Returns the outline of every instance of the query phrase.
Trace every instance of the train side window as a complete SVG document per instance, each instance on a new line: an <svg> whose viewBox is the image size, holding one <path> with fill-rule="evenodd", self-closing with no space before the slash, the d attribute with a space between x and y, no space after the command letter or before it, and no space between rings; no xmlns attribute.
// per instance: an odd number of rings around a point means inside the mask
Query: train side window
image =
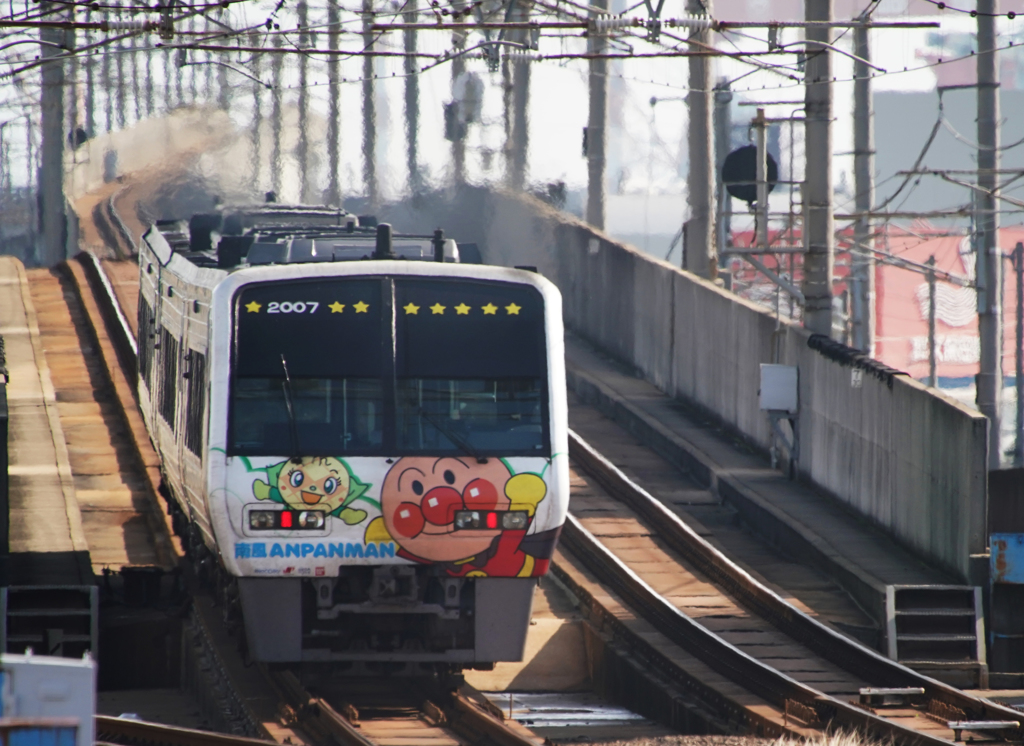
<svg viewBox="0 0 1024 746"><path fill-rule="evenodd" d="M205 357L202 353L190 350L189 355L185 441L185 445L193 454L200 455L202 447L202 441L205 404Z"/></svg>
<svg viewBox="0 0 1024 746"><path fill-rule="evenodd" d="M160 414L167 424L174 430L177 392L178 363L179 345L178 340L165 329L161 329L161 348L162 368L160 400Z"/></svg>
<svg viewBox="0 0 1024 746"><path fill-rule="evenodd" d="M152 367L153 343L152 333L153 313L149 303L141 297L138 309L138 329L137 333L138 359L138 373L152 393L151 371Z"/></svg>

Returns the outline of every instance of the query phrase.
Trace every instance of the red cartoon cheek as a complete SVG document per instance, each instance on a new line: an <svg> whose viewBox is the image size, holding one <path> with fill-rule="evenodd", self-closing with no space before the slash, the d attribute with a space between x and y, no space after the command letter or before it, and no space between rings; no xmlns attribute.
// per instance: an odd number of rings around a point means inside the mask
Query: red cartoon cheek
<svg viewBox="0 0 1024 746"><path fill-rule="evenodd" d="M498 496L497 490L493 484L486 480L477 478L470 482L466 487L464 491L464 497L467 508L474 510L492 510L497 506Z"/></svg>
<svg viewBox="0 0 1024 746"><path fill-rule="evenodd" d="M423 531L425 520L422 512L419 506L410 502L403 502L398 505L395 510L392 517L395 530L403 536L407 538L413 538Z"/></svg>
<svg viewBox="0 0 1024 746"><path fill-rule="evenodd" d="M435 525L443 526L454 522L456 511L464 508L463 499L456 490L450 487L444 486L433 488L427 492L423 499L421 507L426 520Z"/></svg>

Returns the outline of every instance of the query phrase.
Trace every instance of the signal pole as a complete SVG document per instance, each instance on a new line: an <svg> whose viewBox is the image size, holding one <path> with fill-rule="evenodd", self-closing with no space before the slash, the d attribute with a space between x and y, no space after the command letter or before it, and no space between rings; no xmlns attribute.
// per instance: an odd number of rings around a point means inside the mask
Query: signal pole
<svg viewBox="0 0 1024 746"><path fill-rule="evenodd" d="M606 130L608 81L607 75L608 59L594 57L589 60L589 112L586 139L586 154L588 162L588 193L586 219L589 224L599 229L605 229L605 179L607 136ZM606 47L605 33L593 30L588 35L588 51L595 55L604 54ZM608 10L607 0L591 0L591 19L597 19Z"/></svg>
<svg viewBox="0 0 1024 746"><path fill-rule="evenodd" d="M858 249L851 254L852 272L852 346L871 355L874 345L875 307L874 256L870 249L874 248L873 223L868 215L874 204L874 127L871 70L865 62L857 60L855 64L854 117L854 155L855 209L859 216L854 225L854 243ZM861 60L870 61L869 28L860 25L854 29L855 53Z"/></svg>
<svg viewBox="0 0 1024 746"><path fill-rule="evenodd" d="M815 333L832 336L832 285L834 254L833 186L831 165L832 153L832 63L829 49L812 43L816 41L829 43L831 39L831 25L806 28L807 43L805 73L806 189L804 195L807 216L805 228L806 240L803 291L805 297L804 326ZM833 14L831 0L805 0L805 20L831 23Z"/></svg>
<svg viewBox="0 0 1024 746"><path fill-rule="evenodd" d="M1002 259L998 244L999 220L994 192L997 187L997 170L999 166L999 78L995 52L996 38L995 15L998 11L998 0L977 0L978 47L977 62L978 90L977 95L978 117L978 175L980 215L980 234L977 279L985 284L978 292L979 313L980 367L976 385L978 409L989 418L989 467L994 469L1000 466L1000 409L1002 386L1002 295L1001 272Z"/></svg>
<svg viewBox="0 0 1024 746"><path fill-rule="evenodd" d="M684 227L684 268L706 278L718 277L714 235L715 199L714 188L715 180L713 143L712 64L710 57L696 55L689 58L689 92L687 96L689 154L687 196L689 219ZM711 0L687 0L687 12L693 15L710 15L712 11ZM693 27L688 38L706 46L711 40L711 30Z"/></svg>

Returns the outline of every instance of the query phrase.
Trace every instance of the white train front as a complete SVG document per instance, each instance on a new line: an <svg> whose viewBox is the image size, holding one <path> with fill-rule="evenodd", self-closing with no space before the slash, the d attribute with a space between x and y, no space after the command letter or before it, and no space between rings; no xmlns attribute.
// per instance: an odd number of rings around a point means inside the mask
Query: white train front
<svg viewBox="0 0 1024 746"><path fill-rule="evenodd" d="M193 217L190 243L181 224L164 224L147 232L140 252L139 393L144 416L162 460L166 487L181 510L176 521L196 563L210 565L225 602L240 604L250 653L258 660L351 662L359 672L374 664L484 666L521 657L537 578L547 571L568 503L567 430L560 295L551 283L531 271L455 263L458 247L438 236L404 237L360 229L344 212L276 213L270 208L232 215Z"/></svg>

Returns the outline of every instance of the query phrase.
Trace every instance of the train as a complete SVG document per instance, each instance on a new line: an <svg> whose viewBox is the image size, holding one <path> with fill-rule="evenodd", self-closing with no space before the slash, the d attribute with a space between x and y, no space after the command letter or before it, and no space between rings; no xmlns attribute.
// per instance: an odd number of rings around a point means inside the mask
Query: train
<svg viewBox="0 0 1024 746"><path fill-rule="evenodd" d="M239 611L248 655L256 661L287 663L330 663L339 672L482 668L522 659L535 587L548 568L569 504L567 409L560 293L535 270L474 264L443 231L410 236L340 210L272 204L232 208L152 225L139 244L138 398L145 424L159 456L176 529L194 565L214 577L223 602Z"/></svg>

